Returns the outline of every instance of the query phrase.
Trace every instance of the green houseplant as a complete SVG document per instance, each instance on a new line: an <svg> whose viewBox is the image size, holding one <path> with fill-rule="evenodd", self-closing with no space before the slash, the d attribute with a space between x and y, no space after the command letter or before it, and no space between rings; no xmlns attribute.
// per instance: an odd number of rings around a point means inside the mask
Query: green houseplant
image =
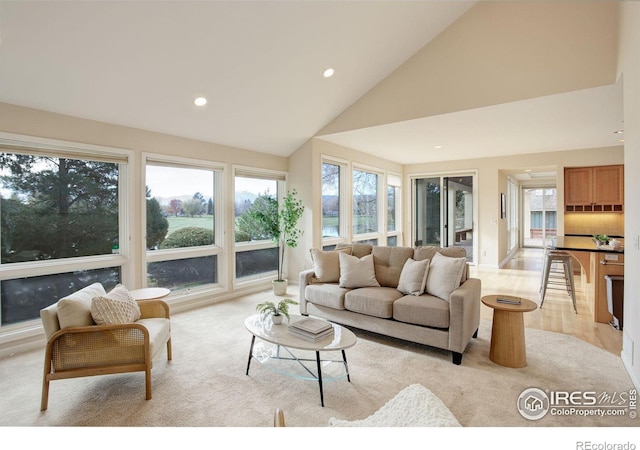
<svg viewBox="0 0 640 450"><path fill-rule="evenodd" d="M283 198L281 204L274 208L267 208L255 212L255 218L261 225L263 229L277 246L278 250L278 259L277 278L273 283L275 295L286 295L287 283L283 275L286 248L296 248L303 231L296 227L304 211L304 207L301 200L297 196L297 192L295 189L288 192Z"/></svg>
<svg viewBox="0 0 640 450"><path fill-rule="evenodd" d="M256 307L256 309L261 315L264 318L271 315L274 324L278 324L282 322L282 316L286 317L289 322L290 320L289 309L289 305L296 305L299 303L291 299L287 298L277 303L277 304L271 301L267 301L259 304Z"/></svg>

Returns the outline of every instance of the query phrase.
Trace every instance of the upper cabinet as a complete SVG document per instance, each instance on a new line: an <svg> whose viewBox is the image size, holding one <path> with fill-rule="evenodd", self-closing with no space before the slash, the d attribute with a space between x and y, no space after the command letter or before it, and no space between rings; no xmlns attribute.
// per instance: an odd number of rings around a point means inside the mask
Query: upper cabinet
<svg viewBox="0 0 640 450"><path fill-rule="evenodd" d="M624 165L611 165L611 166L579 167L565 168L564 174L565 192L565 212L624 212Z"/></svg>

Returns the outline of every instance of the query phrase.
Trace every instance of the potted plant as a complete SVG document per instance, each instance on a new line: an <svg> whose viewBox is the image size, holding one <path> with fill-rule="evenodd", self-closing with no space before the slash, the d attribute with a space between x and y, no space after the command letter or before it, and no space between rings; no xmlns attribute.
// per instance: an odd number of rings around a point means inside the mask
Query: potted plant
<svg viewBox="0 0 640 450"><path fill-rule="evenodd" d="M598 234L592 236L598 247L602 246L600 245L605 245L608 243L609 239L610 238L606 235L602 235Z"/></svg>
<svg viewBox="0 0 640 450"><path fill-rule="evenodd" d="M274 294L279 295L285 295L287 290L287 281L283 276L286 247L292 248L297 247L299 239L303 231L296 227L304 211L304 207L301 200L297 198L297 191L294 189L286 194L282 200L281 204L274 210L268 208L255 212L255 218L267 232L273 242L277 244L278 252L278 260L277 279L273 281L273 286Z"/></svg>
<svg viewBox="0 0 640 450"><path fill-rule="evenodd" d="M278 324L282 323L283 317L286 317L289 322L290 320L289 309L289 305L296 305L299 303L291 299L287 298L277 303L277 304L271 301L267 301L259 304L256 307L256 309L261 315L264 318L271 315L274 324Z"/></svg>

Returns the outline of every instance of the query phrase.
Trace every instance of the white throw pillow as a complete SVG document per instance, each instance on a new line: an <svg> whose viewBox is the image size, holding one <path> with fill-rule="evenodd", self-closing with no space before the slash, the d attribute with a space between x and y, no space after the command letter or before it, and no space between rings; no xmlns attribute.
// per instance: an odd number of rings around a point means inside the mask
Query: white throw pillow
<svg viewBox="0 0 640 450"><path fill-rule="evenodd" d="M376 287L380 286L375 276L374 262L372 254L359 258L341 252L339 253L340 273L339 286L345 288Z"/></svg>
<svg viewBox="0 0 640 450"><path fill-rule="evenodd" d="M330 251L323 251L315 248L311 248L310 251L313 262L314 275L317 281L327 283L334 283L339 281L340 275L340 270L339 253L351 254L351 248L346 248Z"/></svg>
<svg viewBox="0 0 640 450"><path fill-rule="evenodd" d="M115 324L132 323L139 319L141 314L137 303L126 288L123 285L119 284L106 295L93 297L91 304L91 314L96 324Z"/></svg>
<svg viewBox="0 0 640 450"><path fill-rule="evenodd" d="M429 260L414 261L411 257L404 264L400 277L397 289L401 292L405 294L419 296L425 291L427 277L429 269Z"/></svg>
<svg viewBox="0 0 640 450"><path fill-rule="evenodd" d="M426 292L431 295L438 297L449 302L450 294L460 286L462 275L464 271L466 263L466 258L456 258L444 256L436 252L429 265L429 268L426 285Z"/></svg>
<svg viewBox="0 0 640 450"><path fill-rule="evenodd" d="M101 283L94 283L61 299L57 303L57 311L60 328L87 326L96 325L91 314L91 303L93 297L103 295L106 293Z"/></svg>

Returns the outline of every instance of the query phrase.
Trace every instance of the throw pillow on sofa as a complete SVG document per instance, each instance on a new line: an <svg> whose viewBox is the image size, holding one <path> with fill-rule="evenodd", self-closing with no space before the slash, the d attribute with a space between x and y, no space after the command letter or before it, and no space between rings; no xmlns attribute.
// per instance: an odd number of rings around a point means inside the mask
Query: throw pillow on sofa
<svg viewBox="0 0 640 450"><path fill-rule="evenodd" d="M373 255L369 255L359 258L340 252L339 254L340 270L339 287L346 288L375 287L380 286L375 276L375 272Z"/></svg>
<svg viewBox="0 0 640 450"><path fill-rule="evenodd" d="M91 314L96 324L117 324L132 323L140 318L141 312L137 303L126 288L123 285L119 284L108 293L104 295L93 297L91 304Z"/></svg>
<svg viewBox="0 0 640 450"><path fill-rule="evenodd" d="M334 283L339 281L340 275L340 270L339 253L351 254L351 248L345 248L329 251L325 251L313 248L310 251L313 263L314 275L317 281L327 283Z"/></svg>
<svg viewBox="0 0 640 450"><path fill-rule="evenodd" d="M461 283L461 279L466 266L466 258L456 258L444 256L436 252L429 265L429 269L426 284L426 292L431 295L435 296L449 302L450 294L459 287Z"/></svg>
<svg viewBox="0 0 640 450"><path fill-rule="evenodd" d="M411 258L409 258L403 266L398 285L397 290L405 294L419 296L425 291L428 272L429 270L429 260L416 261Z"/></svg>

